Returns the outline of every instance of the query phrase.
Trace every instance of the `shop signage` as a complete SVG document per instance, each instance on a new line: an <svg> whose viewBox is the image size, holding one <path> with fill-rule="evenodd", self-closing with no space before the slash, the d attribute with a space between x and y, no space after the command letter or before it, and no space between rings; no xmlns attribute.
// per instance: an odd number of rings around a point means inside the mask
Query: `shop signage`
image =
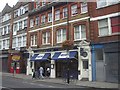
<svg viewBox="0 0 120 90"><path fill-rule="evenodd" d="M69 58L69 55L66 53L61 53L58 58Z"/></svg>
<svg viewBox="0 0 120 90"><path fill-rule="evenodd" d="M34 59L38 60L36 59L42 59L44 55L45 54L40 54Z"/></svg>
<svg viewBox="0 0 120 90"><path fill-rule="evenodd" d="M13 55L12 58L13 61L19 61L20 59L20 55Z"/></svg>

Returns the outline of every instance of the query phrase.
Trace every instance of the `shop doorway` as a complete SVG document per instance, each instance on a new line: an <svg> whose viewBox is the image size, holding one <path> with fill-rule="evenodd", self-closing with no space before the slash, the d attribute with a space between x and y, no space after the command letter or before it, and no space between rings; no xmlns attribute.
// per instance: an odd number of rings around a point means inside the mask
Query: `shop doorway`
<svg viewBox="0 0 120 90"><path fill-rule="evenodd" d="M35 70L38 71L39 71L39 68L42 67L43 67L44 71L44 73L43 73L45 77L47 74L47 68L50 68L51 62L49 61L36 61L35 64Z"/></svg>
<svg viewBox="0 0 120 90"><path fill-rule="evenodd" d="M56 61L56 77L59 78L65 78L66 77L68 66L69 68L69 73L71 77L71 75L75 77L74 78L78 79L78 60L72 59L74 60L60 60Z"/></svg>

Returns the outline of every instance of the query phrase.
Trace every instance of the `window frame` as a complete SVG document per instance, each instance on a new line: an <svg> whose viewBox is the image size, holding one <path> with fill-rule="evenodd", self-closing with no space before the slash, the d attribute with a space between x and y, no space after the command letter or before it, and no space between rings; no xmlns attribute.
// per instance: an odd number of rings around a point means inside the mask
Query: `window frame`
<svg viewBox="0 0 120 90"><path fill-rule="evenodd" d="M74 41L82 40L86 40L87 39L87 35L85 35L85 38L82 38L82 26L85 26L85 31L83 32L87 33L87 31L86 24L82 24L74 26L74 37ZM78 32L80 33L75 33L76 29L75 28L78 27ZM75 37L78 36L75 34L79 34L81 36L79 38Z"/></svg>
<svg viewBox="0 0 120 90"><path fill-rule="evenodd" d="M56 32L56 41L57 43L61 43L67 39L67 35L66 34L68 33L66 32L66 28L57 30L57 32ZM64 40L64 35L65 35L65 40ZM65 34L64 34L64 30L65 30ZM60 40L59 40L59 37L60 37ZM60 33L59 32L60 32ZM59 33L59 34L58 34ZM59 37L58 37L59 36Z"/></svg>

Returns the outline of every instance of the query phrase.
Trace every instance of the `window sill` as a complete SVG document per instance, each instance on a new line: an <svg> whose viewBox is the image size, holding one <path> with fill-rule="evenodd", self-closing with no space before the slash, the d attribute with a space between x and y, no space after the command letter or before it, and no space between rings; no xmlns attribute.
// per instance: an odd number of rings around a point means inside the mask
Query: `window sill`
<svg viewBox="0 0 120 90"><path fill-rule="evenodd" d="M60 19L56 20L54 21L59 21Z"/></svg>
<svg viewBox="0 0 120 90"><path fill-rule="evenodd" d="M85 14L89 12L87 11L85 12L81 12L81 14Z"/></svg>
<svg viewBox="0 0 120 90"><path fill-rule="evenodd" d="M79 13L72 15L70 16L74 17L78 15L78 14Z"/></svg>
<svg viewBox="0 0 120 90"><path fill-rule="evenodd" d="M42 44L43 46L48 45L50 45L50 43L45 43L47 44Z"/></svg>
<svg viewBox="0 0 120 90"><path fill-rule="evenodd" d="M86 38L82 38L84 39L77 39L73 41L76 41L86 40Z"/></svg>

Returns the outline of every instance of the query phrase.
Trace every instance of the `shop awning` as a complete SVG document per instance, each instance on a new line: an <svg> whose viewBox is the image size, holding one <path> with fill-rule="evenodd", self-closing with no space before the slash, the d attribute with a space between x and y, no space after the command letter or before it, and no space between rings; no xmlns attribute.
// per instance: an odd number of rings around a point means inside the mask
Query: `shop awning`
<svg viewBox="0 0 120 90"><path fill-rule="evenodd" d="M55 53L52 58L52 60L64 60L75 59L77 57L75 57L77 53L77 51L71 51L70 50L69 55L65 52L55 52Z"/></svg>
<svg viewBox="0 0 120 90"><path fill-rule="evenodd" d="M49 60L49 58L51 54L50 53L46 53L44 54L36 54L29 60L34 61L40 61Z"/></svg>

